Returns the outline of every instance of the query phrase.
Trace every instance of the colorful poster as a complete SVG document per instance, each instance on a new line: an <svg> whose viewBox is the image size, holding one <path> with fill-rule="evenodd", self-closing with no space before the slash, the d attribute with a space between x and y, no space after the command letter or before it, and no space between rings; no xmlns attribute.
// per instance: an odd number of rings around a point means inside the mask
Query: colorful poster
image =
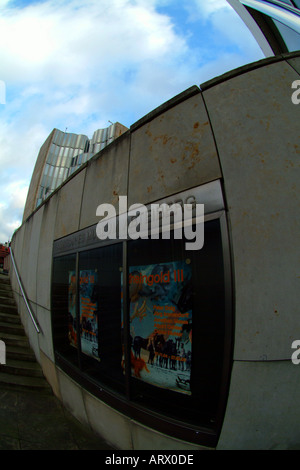
<svg viewBox="0 0 300 470"><path fill-rule="evenodd" d="M192 349L192 276L190 260L130 267L129 274L131 357L132 375L137 378L153 385L187 394L191 393L190 385Z"/></svg>
<svg viewBox="0 0 300 470"><path fill-rule="evenodd" d="M76 314L76 275L75 271L69 271L69 278L68 301L68 334L70 345L77 347L77 337Z"/></svg>
<svg viewBox="0 0 300 470"><path fill-rule="evenodd" d="M79 295L80 325L81 337L81 348L82 352L99 360L98 349L98 311L97 288L97 270L80 270Z"/></svg>

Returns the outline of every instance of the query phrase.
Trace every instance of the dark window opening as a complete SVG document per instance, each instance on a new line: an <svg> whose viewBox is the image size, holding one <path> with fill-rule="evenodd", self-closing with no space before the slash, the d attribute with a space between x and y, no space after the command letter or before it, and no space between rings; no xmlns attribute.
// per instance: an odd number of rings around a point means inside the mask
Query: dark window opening
<svg viewBox="0 0 300 470"><path fill-rule="evenodd" d="M54 348L57 362L62 368L68 363L67 371L73 370L77 380L93 392L103 388L109 404L109 393L113 398L114 407L118 396L120 410L136 419L170 434L199 443L203 442L195 430L200 428L217 438L223 416L231 364L231 308L228 303L226 290L230 284L224 254L228 248L224 243L221 221L218 217L205 223L203 249L194 251L185 249L185 240L171 239L142 239L113 243L63 256L56 256L53 261L52 296L52 313ZM175 422L183 430L177 434L172 431ZM169 419L171 424L165 428Z"/></svg>

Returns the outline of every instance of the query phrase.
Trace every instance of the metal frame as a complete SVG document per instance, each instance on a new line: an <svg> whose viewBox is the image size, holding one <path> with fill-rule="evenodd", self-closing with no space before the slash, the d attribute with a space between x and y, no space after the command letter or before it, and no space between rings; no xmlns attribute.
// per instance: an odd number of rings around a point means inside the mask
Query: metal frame
<svg viewBox="0 0 300 470"><path fill-rule="evenodd" d="M38 334L41 332L40 328L36 319L35 318L26 295L21 279L19 275L18 271L13 254L13 250L10 246L10 254L12 261L17 280L27 309L35 329Z"/></svg>
<svg viewBox="0 0 300 470"><path fill-rule="evenodd" d="M281 3L276 0L265 1L255 0L227 0L227 2L238 14L252 33L258 44L266 57L270 57L287 52L286 46L281 44L283 40L280 33L275 26L274 29L270 26L273 19L278 21L291 29L300 35L300 13L299 9L286 4ZM268 23L264 20L264 18L268 18ZM277 37L277 33L280 38Z"/></svg>
<svg viewBox="0 0 300 470"><path fill-rule="evenodd" d="M80 368L80 364L76 366L63 357L59 352L55 352L56 363L60 367L81 386L110 406L132 419L136 420L142 424L176 438L200 445L211 447L216 447L222 428L228 397L233 357L234 317L233 301L234 295L230 236L228 225L228 219L224 205L222 183L218 180L202 187L194 188L164 199L163 202L173 202L192 193L205 198L206 205L205 222L218 219L220 223L220 227L223 250L225 301L225 317L224 348L222 360L222 372L220 393L216 421L211 428L184 422L179 419L170 418L155 412L143 405L131 401L131 391L130 370L125 370L125 386L124 395L108 388L88 375ZM123 275L125 276L123 285L124 329L124 346L125 364L130 367L130 346L128 340L129 323L128 318L128 283L126 279L128 264L127 260L128 240L121 240L97 241L91 237L91 231L86 238L87 232L82 231L54 242L54 258L76 253L76 266L78 270L78 257L80 252L94 249L117 243L122 243L123 253ZM84 230L95 230L95 226Z"/></svg>

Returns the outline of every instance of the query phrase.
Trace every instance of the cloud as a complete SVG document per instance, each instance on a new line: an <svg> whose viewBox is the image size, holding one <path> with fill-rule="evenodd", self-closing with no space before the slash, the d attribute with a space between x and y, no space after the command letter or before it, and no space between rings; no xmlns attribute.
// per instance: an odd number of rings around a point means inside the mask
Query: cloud
<svg viewBox="0 0 300 470"><path fill-rule="evenodd" d="M5 104L0 104L0 160L1 168L5 167L6 180L0 177L2 237L9 238L13 225L22 219L20 207L25 199L25 188L29 186L31 176L39 149L54 127L70 132L87 134L90 138L95 130L109 125L108 121L118 121L128 127L144 115L165 101L194 84L198 84L248 60L247 54L243 58L237 46L243 39L244 31L236 29L229 37L223 23L224 15L235 15L225 0L191 0L182 3L182 13L187 8L193 8L193 16L189 15L190 25L186 32L176 26L178 19L168 14L168 8L175 0L82 0L49 0L32 2L0 0L0 79L5 83L6 97ZM222 44L227 41L237 48L230 52ZM210 25L205 30L204 23ZM207 33L212 41L207 41Z"/></svg>
<svg viewBox="0 0 300 470"><path fill-rule="evenodd" d="M226 0L191 0L191 3L194 10L194 15L199 19L206 20L213 15L221 11L230 11L231 9L230 5L228 4ZM196 8L196 13L195 11Z"/></svg>
<svg viewBox="0 0 300 470"><path fill-rule="evenodd" d="M1 192L5 191L6 198L5 202L0 202L0 218L1 222L0 231L0 237L1 243L5 242L10 240L13 233L20 225L22 218L24 206L26 200L28 189L28 184L26 180L21 180L19 181L15 179L13 182L1 182Z"/></svg>

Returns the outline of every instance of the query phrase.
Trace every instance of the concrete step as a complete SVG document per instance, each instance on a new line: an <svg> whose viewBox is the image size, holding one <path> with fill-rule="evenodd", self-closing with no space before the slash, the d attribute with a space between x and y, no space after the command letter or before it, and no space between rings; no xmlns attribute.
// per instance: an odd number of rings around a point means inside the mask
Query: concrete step
<svg viewBox="0 0 300 470"><path fill-rule="evenodd" d="M9 279L8 275L3 275L5 274L0 273L0 284L3 285L10 285L10 277Z"/></svg>
<svg viewBox="0 0 300 470"><path fill-rule="evenodd" d="M0 281L0 294L4 296L8 296L7 295L11 297L13 294L11 286L8 284L2 284Z"/></svg>
<svg viewBox="0 0 300 470"><path fill-rule="evenodd" d="M6 364L0 364L0 384L2 389L3 387L19 391L31 390L37 390L40 392L52 393L52 389L46 380L32 350L19 316L10 286L9 279L4 279L0 275L0 339L4 341L6 352Z"/></svg>
<svg viewBox="0 0 300 470"><path fill-rule="evenodd" d="M27 346L18 346L6 345L6 357L7 361L11 359L15 359L21 361L29 361L31 362L36 360L35 355L31 348Z"/></svg>
<svg viewBox="0 0 300 470"><path fill-rule="evenodd" d="M17 314L13 314L4 312L1 311L1 307L0 310L0 322L12 324L21 324L21 322L20 318Z"/></svg>
<svg viewBox="0 0 300 470"><path fill-rule="evenodd" d="M18 315L18 312L16 304L11 303L7 304L3 303L0 299L0 311L4 313L6 312L8 313L12 313Z"/></svg>
<svg viewBox="0 0 300 470"><path fill-rule="evenodd" d="M7 296L3 295L3 291L1 294L0 292L0 304L5 305L15 305L15 301L13 297L14 296Z"/></svg>
<svg viewBox="0 0 300 470"><path fill-rule="evenodd" d="M6 322L0 322L0 337L2 333L8 333L14 335L26 336L25 335L25 333L23 325L21 323L17 324L17 323L14 324Z"/></svg>
<svg viewBox="0 0 300 470"><path fill-rule="evenodd" d="M29 341L26 335L18 335L12 334L5 332L1 332L0 330L0 339L3 340L6 346L13 346L30 347Z"/></svg>
<svg viewBox="0 0 300 470"><path fill-rule="evenodd" d="M27 361L15 359L7 358L6 364L2 366L3 372L16 375L25 376L40 377L44 378L42 370L39 364L35 361Z"/></svg>
<svg viewBox="0 0 300 470"><path fill-rule="evenodd" d="M6 296L13 297L13 293L10 285L4 285L0 284L0 295L6 297Z"/></svg>
<svg viewBox="0 0 300 470"><path fill-rule="evenodd" d="M2 388L4 386L10 389L26 391L27 390L37 390L53 394L51 388L45 378L37 377L29 377L6 373L4 370L5 365L0 365L0 383Z"/></svg>

